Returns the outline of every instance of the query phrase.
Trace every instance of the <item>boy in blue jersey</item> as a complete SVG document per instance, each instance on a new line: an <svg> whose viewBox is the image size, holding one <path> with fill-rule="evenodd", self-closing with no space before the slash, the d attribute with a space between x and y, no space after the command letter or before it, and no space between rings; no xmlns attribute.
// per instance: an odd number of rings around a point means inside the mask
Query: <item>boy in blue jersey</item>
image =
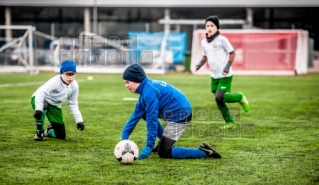
<svg viewBox="0 0 319 185"><path fill-rule="evenodd" d="M178 159L208 157L221 158L220 154L206 143L202 143L199 148L193 148L173 147L174 143L179 139L186 128L189 125L192 118L192 108L190 103L186 96L179 90L166 82L147 78L143 69L139 64L133 64L126 69L123 74L123 78L126 88L131 92L140 94L140 96L134 110L129 119L126 123L122 131L122 140L128 139L131 133L141 118L142 118L146 121L147 133L147 139L146 144L139 155L139 159L146 159L151 153L155 144L156 137L160 139L158 146L156 146L159 157L164 158L180 158ZM158 118L164 119L167 124L164 129L158 120Z"/></svg>

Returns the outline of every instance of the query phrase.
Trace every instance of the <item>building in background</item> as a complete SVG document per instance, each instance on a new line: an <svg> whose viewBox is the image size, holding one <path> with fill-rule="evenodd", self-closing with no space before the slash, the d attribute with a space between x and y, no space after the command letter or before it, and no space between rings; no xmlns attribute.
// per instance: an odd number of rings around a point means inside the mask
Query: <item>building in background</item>
<svg viewBox="0 0 319 185"><path fill-rule="evenodd" d="M91 0L81 0L74 2L70 2L60 3L52 1L39 1L35 0L21 1L13 1L5 0L0 3L0 12L4 12L0 19L0 25L8 24L8 20L11 25L34 25L37 30L48 34L52 34L57 37L68 36L77 36L82 31L88 30L104 36L115 35L126 35L130 31L148 31L155 32L164 30L164 24L159 24L159 20L167 16L171 19L204 19L208 16L214 14L218 15L220 19L236 19L247 20L248 28L253 27L263 29L303 29L308 31L310 37L314 39L314 49L319 51L319 23L315 18L319 16L319 1L313 0L301 0L293 2L286 0L277 1L273 0L267 1L265 0L256 2L252 0L244 1L239 1L235 5L233 1L227 1L218 2L201 0L192 2L188 1L164 0L160 2L154 1L149 1L145 2L136 0L126 2L122 1L117 2L108 0L103 1ZM194 25L171 25L169 30L186 32L188 36L188 51L190 48ZM221 28L243 28L243 25L221 25ZM165 15L165 9L169 8L169 15ZM198 24L195 28L203 28L203 25ZM89 18L89 24L84 25L87 18ZM2 31L0 36L2 37L6 34ZM10 13L9 17L5 16Z"/></svg>
<svg viewBox="0 0 319 185"><path fill-rule="evenodd" d="M315 0L300 0L293 3L287 0L281 0L255 1L251 0L245 1L238 1L236 5L233 1L227 0L222 2L218 2L201 0L192 2L190 1L164 0L160 2L154 1L150 1L144 2L139 0L125 1L113 1L81 0L74 2L62 2L30 0L26 1L18 0L16 1L4 0L0 2L0 12L4 12L0 19L0 25L31 25L35 27L37 31L59 38L64 37L78 37L83 31L95 33L103 36L107 38L113 36L125 36L131 31L160 32L168 29L172 32L185 32L187 35L187 53L191 52L193 31L196 29L204 29L204 22L198 22L198 20L203 20L210 15L218 15L221 20L243 20L245 24L221 24L220 29L302 29L309 31L309 37L312 41L309 50L319 50L319 22L314 18L319 17L319 2ZM5 39L0 40L0 47L4 45L8 39L23 36L23 30L12 30L9 32L2 29L0 32L0 37ZM197 20L196 24L161 24L160 20ZM43 39L37 41L34 47L47 49L51 46L48 40ZM46 59L43 58L44 64Z"/></svg>

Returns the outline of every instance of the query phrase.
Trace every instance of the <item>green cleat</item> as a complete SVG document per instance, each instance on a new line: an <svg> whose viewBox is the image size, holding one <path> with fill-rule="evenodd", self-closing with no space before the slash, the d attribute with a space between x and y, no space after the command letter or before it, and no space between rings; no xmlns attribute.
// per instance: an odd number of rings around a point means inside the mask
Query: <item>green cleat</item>
<svg viewBox="0 0 319 185"><path fill-rule="evenodd" d="M245 94L241 92L238 94L242 94L242 98L239 103L240 103L240 104L243 108L245 112L248 112L250 108L250 105Z"/></svg>
<svg viewBox="0 0 319 185"><path fill-rule="evenodd" d="M232 129L236 129L236 123L234 122L235 123L231 122L230 123L226 123L224 126L220 127L220 129L225 130Z"/></svg>

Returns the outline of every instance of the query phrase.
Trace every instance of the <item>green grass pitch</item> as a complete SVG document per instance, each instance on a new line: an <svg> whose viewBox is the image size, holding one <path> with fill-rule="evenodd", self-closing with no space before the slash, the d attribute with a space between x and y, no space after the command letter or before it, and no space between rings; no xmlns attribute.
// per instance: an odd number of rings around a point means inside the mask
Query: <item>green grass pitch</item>
<svg viewBox="0 0 319 185"><path fill-rule="evenodd" d="M65 101L62 107L66 124L67 136L66 140L61 140L46 138L41 142L34 141L35 128L30 100L32 94L40 84L47 80L55 74L42 74L33 76L24 74L2 74L0 78L0 184L110 184L114 185L135 184L228 184L319 184L319 74L310 74L303 76L234 76L232 87L232 92L245 92L251 104L251 111L245 114L238 104L227 104L236 117L239 127L233 131L222 132L216 129L224 123L216 113L216 106L213 96L210 92L210 81L209 76L197 76L186 74L149 75L149 77L166 81L176 86L187 95L195 111L206 111L208 116L203 119L202 115L195 115L188 130L175 145L187 147L198 147L205 140L222 154L222 160L209 158L176 160L172 159L162 159L153 153L147 160L138 160L132 165L122 165L113 156L114 147L120 141L122 128L135 106L135 101L124 101L123 97L135 98L139 95L129 93L124 85L121 75L91 75L95 78L89 82L86 74L79 74L76 78L79 82L80 87L79 106L84 119L86 128L83 132L78 131ZM146 137L145 121L140 121L130 138L138 145L140 149L144 146Z"/></svg>

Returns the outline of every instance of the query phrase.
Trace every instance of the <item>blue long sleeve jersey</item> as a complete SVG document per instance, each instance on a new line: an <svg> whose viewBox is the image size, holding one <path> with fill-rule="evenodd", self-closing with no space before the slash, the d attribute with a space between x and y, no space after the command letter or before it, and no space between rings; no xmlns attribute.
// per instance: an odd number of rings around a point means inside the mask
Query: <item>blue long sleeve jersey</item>
<svg viewBox="0 0 319 185"><path fill-rule="evenodd" d="M156 138L158 129L158 119L159 117L163 119L167 122L172 122L176 123L180 122L188 117L192 112L192 108L190 103L186 96L182 92L172 85L166 82L157 80L150 79L146 77L138 87L135 92L141 95L140 96L133 112L129 119L126 123L122 131L122 140L128 139L131 133L141 118L146 117L147 131L147 139L146 146L153 148L155 143Z"/></svg>

